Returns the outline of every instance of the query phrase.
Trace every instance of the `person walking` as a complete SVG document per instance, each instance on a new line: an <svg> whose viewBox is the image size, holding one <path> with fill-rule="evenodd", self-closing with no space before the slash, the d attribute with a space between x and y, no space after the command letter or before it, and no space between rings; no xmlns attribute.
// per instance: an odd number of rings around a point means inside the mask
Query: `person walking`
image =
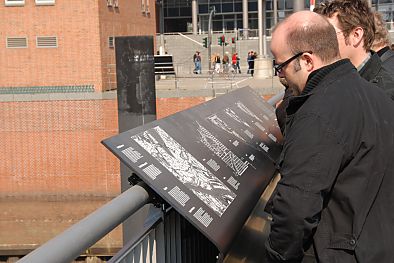
<svg viewBox="0 0 394 263"><path fill-rule="evenodd" d="M219 54L216 54L214 58L215 71L216 73L220 73L221 69L221 60Z"/></svg>
<svg viewBox="0 0 394 263"><path fill-rule="evenodd" d="M248 54L247 59L248 67L247 74L251 74L251 72L252 66L251 68L252 61L253 51L249 51Z"/></svg>
<svg viewBox="0 0 394 263"><path fill-rule="evenodd" d="M295 95L289 102L287 109L286 134L281 155L277 162L281 175L273 199L271 212L272 218L271 227L261 262L303 262L307 253L312 262L329 263L357 263L394 262L393 244L394 240L394 211L391 207L394 201L394 119L394 104L383 91L361 77L349 59L341 59L337 38L337 31L324 17L309 11L301 11L293 14L278 24L272 33L271 50L276 62L275 69L279 77L284 78Z"/></svg>
<svg viewBox="0 0 394 263"><path fill-rule="evenodd" d="M193 59L195 66L194 73L197 74L201 74L201 58L199 50L198 52L197 50L193 57Z"/></svg>
<svg viewBox="0 0 394 263"><path fill-rule="evenodd" d="M240 59L237 52L235 52L232 57L232 65L235 72L235 73L239 73L241 74L240 64L239 63Z"/></svg>
<svg viewBox="0 0 394 263"><path fill-rule="evenodd" d="M223 64L223 71L224 73L228 73L229 65L230 61L229 59L228 52L226 52L223 56L222 62Z"/></svg>
<svg viewBox="0 0 394 263"><path fill-rule="evenodd" d="M254 74L254 68L255 60L257 57L257 53L255 51L251 51L250 66L250 73L253 78Z"/></svg>

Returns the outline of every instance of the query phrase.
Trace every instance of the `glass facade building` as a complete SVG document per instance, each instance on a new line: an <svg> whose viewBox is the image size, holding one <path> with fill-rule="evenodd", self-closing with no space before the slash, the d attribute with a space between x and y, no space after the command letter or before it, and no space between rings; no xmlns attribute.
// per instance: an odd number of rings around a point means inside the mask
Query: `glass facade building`
<svg viewBox="0 0 394 263"><path fill-rule="evenodd" d="M202 32L207 32L208 28L208 19L210 10L214 5L216 12L213 21L213 31L230 31L243 28L242 13L242 0L197 0L197 4L198 30ZM164 32L192 32L192 0L163 0L164 22ZM393 18L394 0L372 0L372 7L383 13L384 19L388 22L392 22ZM258 5L257 0L248 0L248 21L249 29L258 29ZM293 11L293 0L277 0L277 16L279 21L285 17ZM273 0L265 0L266 20L266 28L270 29L274 24ZM309 0L305 0L305 9L309 9ZM316 3L322 2L317 0Z"/></svg>
<svg viewBox="0 0 394 263"><path fill-rule="evenodd" d="M231 30L243 28L242 13L242 0L198 0L198 29L205 33L208 29L208 20L210 8L215 7L216 12L213 18L213 31ZM164 18L165 32L191 32L192 14L192 0L164 0ZM248 0L248 19L249 29L258 29L258 13L257 15L258 5L257 0ZM293 6L293 0L278 0L278 19L280 19L292 12ZM269 28L274 24L273 11L273 1L270 0L265 1L267 28Z"/></svg>
<svg viewBox="0 0 394 263"><path fill-rule="evenodd" d="M372 0L372 6L377 10L383 14L383 17L386 22L390 22L392 28L392 26L394 18L394 0Z"/></svg>

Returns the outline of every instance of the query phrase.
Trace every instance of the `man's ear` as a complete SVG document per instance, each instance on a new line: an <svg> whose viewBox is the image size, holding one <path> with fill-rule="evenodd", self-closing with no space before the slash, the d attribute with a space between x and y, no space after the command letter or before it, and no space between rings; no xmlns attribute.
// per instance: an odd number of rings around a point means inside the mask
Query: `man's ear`
<svg viewBox="0 0 394 263"><path fill-rule="evenodd" d="M353 47L358 47L359 45L363 45L363 41L364 31L362 27L355 27L357 28L353 29L349 35L349 39L350 43Z"/></svg>
<svg viewBox="0 0 394 263"><path fill-rule="evenodd" d="M313 59L312 54L305 52L302 56L302 61L304 64L308 72L309 72L313 71L316 67L316 66Z"/></svg>

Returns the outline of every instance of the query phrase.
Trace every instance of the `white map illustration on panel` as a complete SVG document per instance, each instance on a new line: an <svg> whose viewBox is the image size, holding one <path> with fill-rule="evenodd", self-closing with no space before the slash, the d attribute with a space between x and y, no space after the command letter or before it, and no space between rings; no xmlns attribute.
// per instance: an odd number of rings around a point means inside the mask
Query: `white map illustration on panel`
<svg viewBox="0 0 394 263"><path fill-rule="evenodd" d="M176 141L161 128L157 126L144 132L130 137L135 141L171 173L219 216L222 216L230 204L234 201L236 194L234 193L193 156Z"/></svg>
<svg viewBox="0 0 394 263"><path fill-rule="evenodd" d="M221 119L215 114L210 116L207 119L211 121L213 124L230 134L245 142L246 140L242 137L235 131L230 127Z"/></svg>
<svg viewBox="0 0 394 263"><path fill-rule="evenodd" d="M236 102L237 107L250 116L263 123L263 121L256 115L247 107L241 102L237 101L239 102Z"/></svg>
<svg viewBox="0 0 394 263"><path fill-rule="evenodd" d="M225 111L226 114L239 123L240 123L250 128L250 125L246 122L241 119L232 109L228 108L226 108Z"/></svg>
<svg viewBox="0 0 394 263"><path fill-rule="evenodd" d="M229 167L231 168L236 176L240 176L246 171L250 164L248 161L243 161L222 143L212 134L205 128L197 122L196 122L198 126L197 130L200 135L200 141L206 146L225 163Z"/></svg>

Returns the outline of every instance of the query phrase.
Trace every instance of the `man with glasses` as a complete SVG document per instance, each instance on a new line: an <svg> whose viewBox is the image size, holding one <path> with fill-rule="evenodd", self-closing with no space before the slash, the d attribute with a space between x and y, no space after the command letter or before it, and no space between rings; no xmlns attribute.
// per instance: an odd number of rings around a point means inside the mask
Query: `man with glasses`
<svg viewBox="0 0 394 263"><path fill-rule="evenodd" d="M335 28L340 52L342 58L349 58L360 74L364 78L368 81L374 83L381 88L394 100L394 80L390 73L384 68L378 55L370 50L374 40L375 28L373 15L366 0L330 0L317 5L314 11L326 17Z"/></svg>
<svg viewBox="0 0 394 263"><path fill-rule="evenodd" d="M281 176L272 199L272 218L271 229L265 245L265 254L261 262L361 262L365 263L380 262L394 262L394 254L392 250L394 242L394 213L392 207L394 200L394 164L392 160L394 153L394 105L384 92L360 77L350 59L340 59L336 32L332 25L323 17L313 12L302 11L289 16L275 28L272 34L271 49L277 63L275 68L279 76L285 78L289 85L297 94L289 102L287 109L286 135L281 156L278 163ZM310 252L309 258L304 256L305 251Z"/></svg>

